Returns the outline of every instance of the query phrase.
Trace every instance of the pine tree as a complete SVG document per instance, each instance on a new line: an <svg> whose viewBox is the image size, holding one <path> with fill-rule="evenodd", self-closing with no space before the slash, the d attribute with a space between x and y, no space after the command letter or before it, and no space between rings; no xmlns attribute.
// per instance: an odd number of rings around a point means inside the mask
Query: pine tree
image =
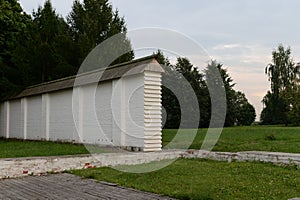
<svg viewBox="0 0 300 200"><path fill-rule="evenodd" d="M123 37L121 41L118 41L118 44L111 44L114 45L111 49L122 52L124 51L129 52L117 59L113 64L129 61L133 59L134 57L130 42L126 36L127 29L124 18L120 17L118 11L113 11L112 5L110 4L108 0L85 0L81 3L79 0L75 0L73 4L72 10L68 17L68 22L71 26L72 32L73 37L77 45L79 51L78 53L80 62L82 62L84 59L93 48L100 44L107 39L119 33L123 34ZM102 56L102 58L109 57L109 53L110 52L101 52L103 53L107 53L108 55ZM85 71L89 70L93 70L93 67L84 69Z"/></svg>

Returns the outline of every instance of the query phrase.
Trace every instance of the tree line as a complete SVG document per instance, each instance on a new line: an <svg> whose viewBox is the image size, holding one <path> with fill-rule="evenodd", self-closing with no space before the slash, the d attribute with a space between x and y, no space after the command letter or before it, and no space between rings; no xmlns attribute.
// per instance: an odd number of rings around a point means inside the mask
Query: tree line
<svg viewBox="0 0 300 200"><path fill-rule="evenodd" d="M167 67L167 73L163 73L163 82L173 73L168 73L169 70L179 72L189 82L195 93L200 111L200 119L197 127L209 127L211 116L211 97L207 81L209 79L214 82L215 85L224 89L226 97L225 107L226 113L224 126L245 125L250 125L254 122L256 117L255 108L251 105L243 92L234 90L235 85L226 68L220 63L214 60L213 60L208 64L203 72L199 71L199 68L191 63L188 58L177 58L176 64L170 64L170 61L165 57L161 51L157 51L157 55L159 63ZM162 92L162 105L166 111L163 116L165 123L165 128L176 128L180 127L181 117L181 109L177 97L168 87L163 85ZM188 93L184 94L185 90L184 86L178 85L183 93L183 105L189 110L191 121L194 117L194 108L190 104ZM218 79L213 79L214 73L213 69L217 69L221 77L221 83L217 83ZM186 129L190 127L182 127Z"/></svg>
<svg viewBox="0 0 300 200"><path fill-rule="evenodd" d="M120 16L118 10L114 10L108 0L85 0L81 2L76 0L73 3L72 9L66 19L60 16L53 7L50 0L47 1L35 11L31 14L25 13L17 0L1 0L0 5L0 97L2 99L14 95L29 86L73 75L77 73L81 64L87 55L93 48L113 35L120 33L126 34L127 29L124 18ZM211 61L203 72L202 72L186 58L178 58L176 64L170 64L169 60L164 56L162 52L158 51L156 56L159 62L166 67L166 71L170 70L175 71L183 75L193 89L196 96L200 113L200 119L197 123L199 127L208 127L210 122L211 114L211 101L207 81L212 73L212 68L216 68L219 72L221 76L227 100L226 104L226 111L225 126L242 125L250 125L255 119L255 109L248 101L244 93L234 89L235 84L229 74L226 68L221 64L215 61ZM171 90L164 86L162 90L163 96L162 103L168 115L164 115L166 123L164 128L178 128L180 124L181 118L180 106L178 100ZM132 50L112 63L113 64L129 61L134 58L134 54L129 39L124 37L122 44ZM181 90L184 97L183 101L189 113L187 120L195 118L195 109L189 105L189 97L187 93L185 96L185 86L181 85ZM168 79L168 73L163 74L163 80Z"/></svg>
<svg viewBox="0 0 300 200"><path fill-rule="evenodd" d="M86 0L81 3L79 0L75 0L72 9L66 20L58 14L53 7L50 0L47 1L35 11L31 14L25 13L17 0L1 0L0 3L0 72L0 98L8 97L17 93L28 86L57 79L76 74L82 62L90 51L101 42L114 35L120 33L126 33L127 30L124 18L119 16L118 10L114 10L108 0ZM128 61L134 59L134 53L131 51L113 63L118 63ZM130 41L125 37L123 43L131 48Z"/></svg>

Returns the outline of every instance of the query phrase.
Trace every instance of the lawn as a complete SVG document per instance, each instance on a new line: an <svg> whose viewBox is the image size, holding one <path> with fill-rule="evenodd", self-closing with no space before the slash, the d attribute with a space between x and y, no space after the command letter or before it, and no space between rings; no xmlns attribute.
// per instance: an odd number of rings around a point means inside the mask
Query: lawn
<svg viewBox="0 0 300 200"><path fill-rule="evenodd" d="M247 127L236 127L224 128L220 137L213 151L225 151L229 152L248 151L264 151L281 152L300 153L300 127L286 127L264 126L251 126ZM193 149L200 149L205 135L208 129L199 129L195 138L190 148ZM165 146L171 141L175 134L176 134L177 130L172 130L163 130L163 146ZM190 130L183 130L186 132L177 143L175 142L172 146L172 148L182 148L184 145L185 137L189 137Z"/></svg>
<svg viewBox="0 0 300 200"><path fill-rule="evenodd" d="M300 127L290 127L256 126L249 127L240 127L224 128L218 142L213 150L216 151L226 151L231 152L256 150L257 151L272 151L296 153L300 153ZM12 140L0 139L0 158L17 157L46 156L66 155L85 154L89 153L89 152L84 145L65 143L50 142L44 141L32 141ZM202 143L207 130L208 129L199 129L195 138L190 148L193 149L200 149ZM185 142L191 134L191 130L183 130L184 134L173 144L172 148L183 148ZM178 130L163 130L163 143L164 149L172 139ZM94 152L100 153L107 152L107 150L92 147Z"/></svg>
<svg viewBox="0 0 300 200"><path fill-rule="evenodd" d="M100 181L112 182L122 186L134 188L136 189L174 197L180 199L287 199L295 197L300 197L300 170L293 166L285 167L281 167L263 163L251 163L247 162L241 163L234 162L232 163L211 161L196 159L180 159L167 167L158 171L142 174L133 174L121 172L117 170L109 168L103 168L84 170L77 170L69 172L87 178L93 178ZM137 166L138 167L145 167L145 164Z"/></svg>
<svg viewBox="0 0 300 200"><path fill-rule="evenodd" d="M2 138L1 140L0 138L0 158L26 157L33 156L49 156L64 155L85 154L89 153L83 145L74 144L68 143L62 143L43 141L33 141L11 140L7 140Z"/></svg>

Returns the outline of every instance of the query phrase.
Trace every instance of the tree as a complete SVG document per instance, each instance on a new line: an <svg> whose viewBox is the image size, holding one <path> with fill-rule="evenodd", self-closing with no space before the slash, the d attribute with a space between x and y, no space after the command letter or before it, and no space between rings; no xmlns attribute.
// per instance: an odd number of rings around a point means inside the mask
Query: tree
<svg viewBox="0 0 300 200"><path fill-rule="evenodd" d="M76 74L83 60L90 51L98 44L104 40L118 33L122 33L118 44L113 45L114 52L129 52L116 60L115 63L131 60L134 56L131 47L130 42L126 36L126 27L124 18L120 17L118 11L112 11L112 7L107 0L85 0L82 4L78 1L74 2L73 9L68 19L69 25L64 19L58 15L52 5L50 0L45 1L44 7L39 7L31 16L26 14L22 9L17 0L2 0L0 3L0 23L1 27L0 32L0 98L10 96L21 91L24 87ZM104 52L103 58L107 57L107 52Z"/></svg>
<svg viewBox="0 0 300 200"><path fill-rule="evenodd" d="M282 45L279 45L277 50L272 51L272 63L268 64L266 68L265 72L268 76L271 83L271 89L264 98L263 102L265 106L262 112L261 119L263 124L289 124L288 114L291 110L292 99L288 97L294 93L293 88L296 80L299 76L300 70L300 66L296 65L291 57L291 50L289 46L286 50Z"/></svg>
<svg viewBox="0 0 300 200"><path fill-rule="evenodd" d="M18 81L18 72L13 65L12 56L14 50L17 44L17 38L25 32L26 28L26 21L30 18L22 9L20 5L17 0L0 0L0 28L1 26L0 33L0 98L3 98L13 94L20 90L20 88L17 83Z"/></svg>
<svg viewBox="0 0 300 200"><path fill-rule="evenodd" d="M230 76L227 70L222 67L224 66L213 59L208 65L205 71L206 80L215 86L210 89L221 90L216 93L221 93L223 88L225 90L226 98L226 109L216 108L225 111L226 110L225 126L242 125L251 125L254 121L256 116L254 107L249 103L244 93L234 90L235 83L233 83L233 79ZM224 104L218 99L213 100L218 102L215 104L220 107ZM221 78L218 78L218 75L212 69L217 68ZM216 119L221 119L222 111L215 113L221 115Z"/></svg>
<svg viewBox="0 0 300 200"><path fill-rule="evenodd" d="M277 50L272 51L272 63L268 64L265 70L265 72L268 76L271 83L271 92L276 96L278 96L280 92L284 91L289 88L299 72L299 71L298 67L295 67L295 63L291 57L291 50L289 46L286 50L283 46L284 45L279 45Z"/></svg>
<svg viewBox="0 0 300 200"><path fill-rule="evenodd" d="M236 108L235 107L236 113L236 124L239 125L243 125L248 126L252 124L255 120L256 116L255 109L248 101L244 93L243 93L239 91L235 93L236 98L235 102Z"/></svg>
<svg viewBox="0 0 300 200"><path fill-rule="evenodd" d="M265 125L269 124L273 125L278 124L283 124L287 123L287 106L284 99L280 96L277 96L272 93L269 90L268 92L265 96L262 101L264 105L264 107L261 114L261 123Z"/></svg>
<svg viewBox="0 0 300 200"><path fill-rule="evenodd" d="M5 63L10 64L11 51L15 46L17 42L17 38L22 31L26 28L25 20L26 20L27 15L23 13L23 11L20 5L17 0L1 0L0 3L0 23L1 27L0 32L0 58L2 63Z"/></svg>
<svg viewBox="0 0 300 200"><path fill-rule="evenodd" d="M113 11L112 5L110 4L108 0L85 0L81 3L79 0L75 0L73 4L72 10L68 17L68 22L71 26L72 32L73 37L76 42L79 52L78 50L77 55L78 53L80 64L87 55L93 48L107 39L119 33L123 33L122 41L117 44L111 44L115 46L111 49L123 51L132 50L127 53L116 60L113 64L119 63L132 60L134 57L130 42L126 37L126 32L127 30L124 18L121 18L118 11ZM110 55L106 56L101 56L104 58ZM92 69L84 69L87 70L93 70ZM108 52L102 52L105 53L110 53Z"/></svg>
<svg viewBox="0 0 300 200"><path fill-rule="evenodd" d="M235 84L232 79L229 75L227 71L227 69L222 68L223 66L222 64L218 63L214 60L208 64L208 65L205 71L206 77L208 81L214 82L215 86L214 89L223 88L224 88L226 95L226 101L227 99L226 106L227 104L226 113L225 126L233 126L235 122L235 92L233 88ZM221 80L217 79L216 75L212 72L213 67L216 67L221 77ZM217 105L221 105L221 102L220 104ZM214 78L211 77L213 76Z"/></svg>
<svg viewBox="0 0 300 200"><path fill-rule="evenodd" d="M40 73L36 76L40 76L41 82L49 81L67 76L74 75L78 69L77 62L72 59L74 58L73 51L75 46L72 40L70 29L64 19L58 16L51 4L50 0L47 0L43 7L39 7L37 11L33 13L33 23L34 25L33 30L36 34L33 33L33 37L36 42L35 44L36 48L34 48L35 52L35 63L33 63L36 68L35 72Z"/></svg>
<svg viewBox="0 0 300 200"><path fill-rule="evenodd" d="M200 114L199 127L208 127L212 116L211 112L214 112L213 120L215 120L212 126L223 126L224 111L226 115L225 122L225 126L242 125L250 125L254 122L256 115L254 107L248 101L244 93L234 90L235 84L226 69L224 69L222 64L218 63L214 60L209 63L203 73L199 72L198 68L194 67L192 63L186 58L177 58L177 61L175 65L170 64L170 61L163 54L160 50L156 53L156 57L159 63L162 64L166 72L163 75L162 100L162 104L166 112L162 114L165 122L166 120L165 128L178 128L180 124L181 120L193 120L195 117L195 109L195 105L189 103L190 93L186 92L191 86L197 98ZM190 118L182 119L179 101L184 102L185 110L188 110ZM178 98L178 93L176 96L167 86L173 83L172 87L180 89L180 100ZM181 80L184 76L189 86L185 85ZM210 91L207 89L210 83ZM214 110L210 107L214 104ZM222 93L224 93L224 97L222 98Z"/></svg>
<svg viewBox="0 0 300 200"><path fill-rule="evenodd" d="M79 65L76 59L78 57L74 54L76 47L72 38L70 28L63 18L60 17L52 6L50 0L47 0L44 5L39 7L37 11L33 12L33 19L28 22L26 32L18 38L18 43L14 52L14 62L20 72L22 72L22 85L25 86L36 84L73 75L75 75L78 69Z"/></svg>
<svg viewBox="0 0 300 200"><path fill-rule="evenodd" d="M300 125L300 79L299 74L292 83L291 86L290 90L287 93L287 98L290 103L289 106L289 111L287 114L289 121L294 125ZM300 65L300 63L298 63L297 66L298 68Z"/></svg>
<svg viewBox="0 0 300 200"><path fill-rule="evenodd" d="M207 127L209 124L209 116L210 118L209 112L210 102L208 89L206 83L204 79L204 75L190 62L188 58L179 58L181 57L177 58L177 62L174 66L174 69L178 72L183 75L183 76L187 81L192 88L195 95L197 99L198 105L200 111L200 115L200 119L198 127ZM186 94L183 94L185 105L185 109L189 109L190 116L189 114L190 119L186 119L192 121L192 119L196 118L196 115L199 115L196 111L197 111L190 102L189 97L190 99L190 94L188 93L182 92ZM185 89L183 84L181 90L186 91L189 89Z"/></svg>
<svg viewBox="0 0 300 200"><path fill-rule="evenodd" d="M162 100L162 104L166 112L163 117L166 121L165 128L178 128L182 119L182 125L183 124L189 128L188 124L193 124L192 127L197 123L193 120L199 118L197 111L190 102L190 92L194 92L201 114L199 123L198 121L196 126L201 127L208 126L209 117L208 114L209 102L207 86L206 85L203 74L201 74L197 68L192 65L190 61L186 58L177 58L177 61L175 65L171 65L168 59L164 57L163 53L159 50L156 54L156 57L159 63L163 65L166 72L163 75ZM184 110L189 113L187 117L181 118L182 115L180 106L184 106ZM173 88L177 91L176 96L173 92L169 87L171 83ZM186 81L182 81L183 77ZM180 101L183 105L179 105ZM189 123L190 120L193 123Z"/></svg>
<svg viewBox="0 0 300 200"><path fill-rule="evenodd" d="M171 89L167 87L168 83L173 83L172 80L177 77L175 77L171 76L174 75L173 71L175 70L171 64L170 63L169 59L165 57L161 50L158 50L155 54L157 61L161 64L165 71L166 72L162 74L162 105L164 109L162 114L163 122L165 122L164 127L165 128L171 128L175 129L179 128L181 119L181 114L179 102L176 96L172 91Z"/></svg>

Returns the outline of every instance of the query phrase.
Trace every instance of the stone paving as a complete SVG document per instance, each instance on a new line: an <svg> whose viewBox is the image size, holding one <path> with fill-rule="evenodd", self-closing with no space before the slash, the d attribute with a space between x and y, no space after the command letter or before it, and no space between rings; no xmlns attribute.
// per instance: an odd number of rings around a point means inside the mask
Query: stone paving
<svg viewBox="0 0 300 200"><path fill-rule="evenodd" d="M32 176L15 179L6 179L0 180L0 186L1 190L0 195L0 199L7 200L24 200L51 199L55 200L64 199L80 200L86 199L91 200L102 199L106 199L143 200L171 200L172 198L167 197L155 194L149 193L127 188L121 187L114 184L107 183L103 182L97 182L93 180L89 179L83 179L77 176L69 174L50 174L52 175L40 176Z"/></svg>

